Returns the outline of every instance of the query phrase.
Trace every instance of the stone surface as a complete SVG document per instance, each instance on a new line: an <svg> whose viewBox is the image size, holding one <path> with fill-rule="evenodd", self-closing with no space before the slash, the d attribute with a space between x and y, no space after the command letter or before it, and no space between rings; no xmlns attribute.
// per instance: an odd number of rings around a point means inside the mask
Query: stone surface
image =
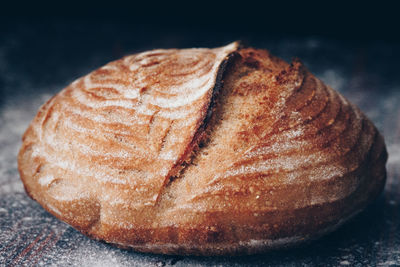
<svg viewBox="0 0 400 267"><path fill-rule="evenodd" d="M336 266L340 265L363 266L369 265L388 266L400 266L400 77L397 64L400 59L400 45L380 42L359 43L312 38L294 38L227 34L180 31L163 32L152 29L144 29L114 24L82 22L57 22L49 24L16 22L7 24L0 33L0 266L36 265L75 266L287 266ZM341 92L364 111L374 122L384 135L389 152L387 184L383 195L365 211L335 232L321 239L301 247L260 255L230 258L224 257L187 257L152 255L117 249L106 244L88 239L72 228L51 216L25 194L18 175L16 157L21 141L21 136L41 104L72 81L94 69L124 55L154 48L185 47L201 46L212 47L223 45L243 36L252 46L269 49L272 53L289 60L295 56L301 58L307 67L325 82Z"/></svg>

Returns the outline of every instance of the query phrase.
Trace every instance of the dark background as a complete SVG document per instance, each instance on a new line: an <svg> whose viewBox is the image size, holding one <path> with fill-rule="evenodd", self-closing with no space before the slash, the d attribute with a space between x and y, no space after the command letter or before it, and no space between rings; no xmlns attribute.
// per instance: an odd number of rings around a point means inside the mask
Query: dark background
<svg viewBox="0 0 400 267"><path fill-rule="evenodd" d="M169 31L174 32L193 32L226 33L238 38L244 36L256 36L262 34L268 34L281 37L312 36L343 40L360 41L373 41L378 40L392 42L400 41L399 26L399 9L394 1L390 2L380 1L314 1L216 1L205 0L191 1L151 1L147 0L137 1L72 1L2 1L0 9L0 16L4 24L15 24L37 22L48 24L63 21L83 22L88 21L103 23L120 24L129 25L133 28L145 28L147 32Z"/></svg>

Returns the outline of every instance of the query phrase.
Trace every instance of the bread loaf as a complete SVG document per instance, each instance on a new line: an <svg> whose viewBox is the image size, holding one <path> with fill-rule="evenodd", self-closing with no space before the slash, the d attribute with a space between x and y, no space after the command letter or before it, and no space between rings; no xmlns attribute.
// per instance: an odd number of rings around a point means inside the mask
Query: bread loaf
<svg viewBox="0 0 400 267"><path fill-rule="evenodd" d="M23 143L18 157L19 171L27 193L49 212L90 237L122 247L144 252L170 254L223 255L253 254L314 239L333 230L367 206L381 192L385 182L387 153L383 139L375 127L358 108L313 75L297 59L289 64L263 50L242 47L236 42L223 47L212 49L180 49L154 50L125 57L110 63L75 81L43 105L23 136Z"/></svg>

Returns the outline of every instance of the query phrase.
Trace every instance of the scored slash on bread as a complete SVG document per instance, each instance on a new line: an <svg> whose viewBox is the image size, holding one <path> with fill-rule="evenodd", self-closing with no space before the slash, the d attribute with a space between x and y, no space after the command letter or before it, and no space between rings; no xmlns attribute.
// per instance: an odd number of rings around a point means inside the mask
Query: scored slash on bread
<svg viewBox="0 0 400 267"><path fill-rule="evenodd" d="M385 164L387 155L383 138L361 111L342 96L313 75L297 60L289 64L263 50L242 47L236 42L223 47L212 49L184 49L154 50L126 57L108 64L74 82L42 106L24 135L18 159L20 174L28 194L52 214L89 236L112 244L145 252L172 254L216 255L231 254L252 254L313 239L332 230L365 207L382 191L386 175Z"/></svg>

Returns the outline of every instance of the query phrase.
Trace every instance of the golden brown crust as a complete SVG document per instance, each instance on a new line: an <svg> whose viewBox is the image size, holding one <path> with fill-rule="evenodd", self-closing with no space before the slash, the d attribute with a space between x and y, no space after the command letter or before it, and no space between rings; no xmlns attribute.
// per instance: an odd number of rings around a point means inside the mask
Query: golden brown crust
<svg viewBox="0 0 400 267"><path fill-rule="evenodd" d="M382 191L386 176L385 164L387 157L384 141L372 123L354 105L314 76L297 60L290 65L265 51L251 48L238 48L237 43L219 49L155 50L131 56L109 64L75 82L43 105L23 137L23 144L18 157L20 174L28 194L50 212L87 235L123 247L131 247L138 251L171 254L215 255L260 253L272 248L286 246L315 238L333 229L362 209ZM230 55L235 57L227 63L227 69L222 68Z"/></svg>

